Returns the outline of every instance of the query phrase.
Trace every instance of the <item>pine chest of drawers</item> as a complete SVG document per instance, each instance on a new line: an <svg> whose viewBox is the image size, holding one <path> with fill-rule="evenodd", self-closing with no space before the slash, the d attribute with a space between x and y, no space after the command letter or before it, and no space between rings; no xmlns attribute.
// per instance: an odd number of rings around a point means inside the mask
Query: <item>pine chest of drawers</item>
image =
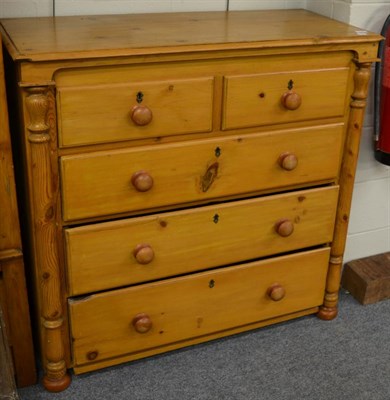
<svg viewBox="0 0 390 400"><path fill-rule="evenodd" d="M31 252L31 277L34 281L46 387L54 392L66 388L70 381L67 369L84 372L313 313L326 320L336 316L339 279L371 63L375 61L379 36L301 10L279 11L73 17L3 20L2 30L8 55L8 69L16 82L10 88L19 105L19 125L12 129L24 176L25 205Z"/></svg>

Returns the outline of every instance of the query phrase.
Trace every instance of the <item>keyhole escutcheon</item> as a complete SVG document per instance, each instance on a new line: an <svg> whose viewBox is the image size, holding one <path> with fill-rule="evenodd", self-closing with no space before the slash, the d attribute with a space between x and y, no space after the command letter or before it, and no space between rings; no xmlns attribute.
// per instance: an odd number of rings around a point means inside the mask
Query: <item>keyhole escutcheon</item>
<svg viewBox="0 0 390 400"><path fill-rule="evenodd" d="M143 100L144 94L140 91L139 91L136 96L136 99L137 103L141 103Z"/></svg>

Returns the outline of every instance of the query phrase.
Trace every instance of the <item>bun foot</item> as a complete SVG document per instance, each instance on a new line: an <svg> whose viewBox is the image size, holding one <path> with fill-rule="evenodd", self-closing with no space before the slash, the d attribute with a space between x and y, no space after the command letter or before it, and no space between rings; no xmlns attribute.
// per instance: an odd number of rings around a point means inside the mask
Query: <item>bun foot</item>
<svg viewBox="0 0 390 400"><path fill-rule="evenodd" d="M71 382L71 377L69 373L66 373L62 378L53 380L49 378L45 375L43 378L43 385L47 391L52 392L59 392L63 391L68 388Z"/></svg>
<svg viewBox="0 0 390 400"><path fill-rule="evenodd" d="M319 312L317 313L317 317L322 320L332 320L337 317L338 312L338 308L336 307L329 307L321 306Z"/></svg>

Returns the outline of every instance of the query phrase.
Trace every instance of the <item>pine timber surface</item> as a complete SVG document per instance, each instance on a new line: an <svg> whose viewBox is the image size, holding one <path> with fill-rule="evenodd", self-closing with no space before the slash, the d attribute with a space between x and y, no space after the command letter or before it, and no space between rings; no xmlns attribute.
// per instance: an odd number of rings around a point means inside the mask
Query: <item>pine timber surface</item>
<svg viewBox="0 0 390 400"><path fill-rule="evenodd" d="M276 11L209 12L122 15L8 19L1 22L12 39L13 55L14 59L35 61L44 60L62 60L78 58L106 56L110 54L121 55L163 53L187 50L218 50L239 48L288 46L367 42L377 42L379 35L366 33L360 29L302 10Z"/></svg>
<svg viewBox="0 0 390 400"><path fill-rule="evenodd" d="M70 383L69 369L84 372L315 312L323 319L335 318L353 186L372 62L377 60L378 35L301 10L61 17L1 20L4 45L14 62L22 130L13 133L24 140L19 155L23 157L28 194L29 232L33 244L32 273L36 278L36 298L45 386L50 391L63 391ZM112 270L123 270L123 278L105 276L104 264L97 275L87 272L77 287L72 280L80 261L89 259L87 270L103 260L119 260ZM113 256L109 240L116 244L123 238L117 227L138 226L131 238L148 230L149 220L157 217L158 227ZM253 242L247 231L261 214L250 209L249 204L275 205L259 222L273 254ZM261 282L254 286L251 274L243 285L238 277L252 263L264 265ZM308 199L291 207L277 205L273 199L294 198L302 190ZM111 334L114 329L126 344L130 335L145 345L123 348ZM225 210L237 205L238 215L226 226ZM115 306L122 298L137 306L131 311ZM158 287L165 306L147 295ZM88 246L78 245L80 238L71 234L85 231ZM198 267L185 262L190 254L201 258ZM179 231L187 234L186 244L172 238ZM154 265L160 265L162 274L147 278ZM299 255L305 258L305 266L289 264ZM137 270L145 273L146 278L127 280ZM237 300L231 312L225 305L225 299ZM220 253L211 264L205 262L211 252ZM198 322L211 327L199 336ZM102 236L108 248L100 258ZM206 234L206 228L221 231L221 235ZM158 244L163 231L172 235ZM323 190L333 196L311 196ZM241 324L239 314L252 315ZM158 213L175 218L160 221ZM164 329L156 329L163 320L168 322ZM235 259L218 258L224 252ZM299 240L305 226L311 229ZM216 303L211 300L216 293L221 296ZM188 303L188 313L178 307ZM175 232L175 221L183 224ZM258 309L259 303L271 306Z"/></svg>
<svg viewBox="0 0 390 400"><path fill-rule="evenodd" d="M35 360L31 329L22 249L16 193L11 144L8 122L8 115L6 99L2 50L0 46L0 303L3 313L7 330L7 335L13 358L14 368L17 385L22 387L36 383L36 373Z"/></svg>

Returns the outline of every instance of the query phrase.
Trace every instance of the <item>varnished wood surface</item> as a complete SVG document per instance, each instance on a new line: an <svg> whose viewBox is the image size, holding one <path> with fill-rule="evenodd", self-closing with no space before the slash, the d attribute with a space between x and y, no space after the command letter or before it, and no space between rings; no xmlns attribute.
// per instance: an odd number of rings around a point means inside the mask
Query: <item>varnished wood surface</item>
<svg viewBox="0 0 390 400"><path fill-rule="evenodd" d="M232 76L225 77L223 119L223 129L242 128L277 123L283 123L306 120L312 120L325 117L342 116L345 110L347 83L349 75L349 68L341 68L310 70L310 65L305 65L306 71L298 71L290 70L276 74L275 73ZM289 94L298 95L302 101L297 109L289 110L282 102L283 96Z"/></svg>
<svg viewBox="0 0 390 400"><path fill-rule="evenodd" d="M12 156L10 135L8 123L8 116L5 87L2 49L0 45L0 303L4 314L8 336L12 352L17 384L21 386L27 386L36 382L36 372L34 351L32 339L28 301L19 223L19 219Z"/></svg>
<svg viewBox="0 0 390 400"><path fill-rule="evenodd" d="M80 365L130 353L138 352L180 341L221 331L317 306L322 303L329 252L329 247L317 250L216 270L94 295L89 298L70 300L70 311L75 364ZM134 317L141 313L147 314L153 325L146 333L137 333L132 323ZM271 300L267 290L276 283L283 286L286 293L285 298L280 301Z"/></svg>
<svg viewBox="0 0 390 400"><path fill-rule="evenodd" d="M362 34L362 30L303 10L274 10L268 11L181 13L97 16L28 18L3 20L2 23L9 36L8 47L15 59L45 60L71 59L81 57L96 57L109 54L126 55L141 53L168 53L180 51L261 47L278 46L290 46L367 41L378 41L378 35L366 32Z"/></svg>
<svg viewBox="0 0 390 400"><path fill-rule="evenodd" d="M337 315L337 295L371 61L376 61L379 36L305 11L265 11L43 18L3 21L4 43L16 63L24 132L24 157L29 195L30 234L34 250L33 257L45 373L44 384L51 391L63 390L71 382L65 368L72 367L81 372L152 354L320 310L319 316L329 320ZM265 259L248 268L248 257L271 254L245 250L241 256L238 235L250 243L255 241L236 220L249 220L253 204L270 202L263 195L281 199L294 198L293 189L311 192L326 186L340 186L335 219L336 199L321 198L303 219L312 221L305 237L291 247L270 247L276 259ZM127 285L129 281L113 282L102 270L116 257L138 259L139 268L152 268L162 254L157 232L132 246L132 238L148 229L148 225L161 210L172 219L156 227L174 234L160 243L168 248L164 266L172 255L175 278L156 274L154 283L139 283L120 289L96 293L109 287L87 285L107 281L110 287ZM198 249L205 259L212 250L222 253L228 248L242 266L223 267L232 260L220 258L199 268L216 268L203 273L181 268L180 259L192 254L196 264ZM295 219L299 204L291 215L284 215L267 229L283 243L293 242L302 229ZM192 242L191 229L209 233L199 221L203 218L200 205L208 203L213 226L221 230L221 242L214 236L210 244ZM161 107L167 97L158 92L184 80L205 83L204 97L192 102L191 94L196 92L196 85L188 84L168 107ZM64 286L87 252L95 248L106 253L93 255L75 293ZM223 231L218 209L228 210L233 200L242 206L229 233ZM110 258L110 250L120 241L129 225L133 230L127 240L131 248ZM63 242L63 233L85 232L86 243ZM321 236L314 252L303 259L298 249ZM275 204L263 220L292 208ZM253 300L260 285L263 291L254 303L272 301L257 313ZM201 111L206 121L198 121L196 116L185 130L182 122ZM137 138L128 137L128 123L136 123ZM294 251L279 264L279 251ZM164 110L163 123L153 131L162 114L153 110ZM186 252L182 240L187 238L192 250ZM101 262L95 282L92 269ZM72 294L88 293L91 297L75 298ZM176 232L172 229L179 220L184 223ZM250 291L260 274L263 281ZM129 341L129 331L141 336ZM134 115L134 100L141 109ZM65 301L71 304L72 322ZM138 103L138 90L146 96ZM270 98L273 107L262 107ZM209 277L206 288L202 287L204 277ZM218 281L227 283L219 292ZM150 106L150 87L155 98ZM72 329L74 341L66 335ZM192 272L179 278L176 274ZM321 231L325 222L327 234Z"/></svg>
<svg viewBox="0 0 390 400"><path fill-rule="evenodd" d="M321 308L318 316L326 321L335 318L337 314L338 295L340 284L343 256L346 243L354 182L360 146L361 132L363 126L364 114L367 101L368 88L371 72L371 63L360 63L356 60L356 68L354 74L354 89L351 96L350 107L350 114L347 129L346 143L340 175L340 195L336 220L334 239L332 243L331 254L324 304Z"/></svg>
<svg viewBox="0 0 390 400"><path fill-rule="evenodd" d="M343 124L336 124L328 126L277 132L270 134L253 134L156 146L149 146L113 151L108 151L61 157L61 166L63 209L63 216L65 220L107 215L122 212L196 201L272 188L335 178L338 173L341 150ZM143 192L137 191L131 183L132 175L138 171L145 171L153 178L154 184L150 190ZM284 170L278 163L279 157L286 152L293 152L299 160L299 166L291 171ZM262 157L258 156L259 148L262 152Z"/></svg>
<svg viewBox="0 0 390 400"><path fill-rule="evenodd" d="M319 307L312 307L300 311L249 324L231 328L204 336L197 337L165 345L161 347L154 348L129 354L123 354L117 357L103 360L82 365L76 365L72 368L75 374L80 374L135 360L182 348L186 346L190 346L205 342L248 331L275 324L316 313L318 311Z"/></svg>
<svg viewBox="0 0 390 400"><path fill-rule="evenodd" d="M214 84L214 77L206 77L201 79L181 80L177 79L158 81L134 82L133 76L129 76L127 80L117 85L112 84L87 86L81 81L77 87L63 88L58 88L57 99L60 141L63 146L103 142L110 142L120 139L131 139L148 138L198 132L210 132L212 127ZM150 110L152 116L149 122L142 125L135 123L132 117L132 113L135 107L145 107Z"/></svg>
<svg viewBox="0 0 390 400"><path fill-rule="evenodd" d="M346 109L346 93L350 70L350 52L338 52L327 55L326 60L305 54L294 56L257 57L240 59L233 63L229 60L198 61L190 64L182 62L159 64L118 66L109 68L86 68L82 70L65 69L55 74L60 145L65 147L97 143L112 143L119 140L160 139L175 135L187 135L192 132L208 132L212 130L252 127L332 117L342 117ZM132 109L137 105L149 108L153 116L151 121L143 126L137 126L132 119ZM299 93L303 101L299 109L292 111L282 106L281 97L288 91L291 83L291 93Z"/></svg>
<svg viewBox="0 0 390 400"><path fill-rule="evenodd" d="M338 192L338 188L334 186L319 189L300 191L261 198L149 216L74 228L66 230L66 241L70 294L77 295L191 272L221 265L225 265L326 243L332 240ZM133 254L134 249L140 244L148 244L154 253L154 258L146 264L139 264ZM280 236L274 226L281 220L291 221L294 231L288 238ZM222 247L225 251L214 251Z"/></svg>

